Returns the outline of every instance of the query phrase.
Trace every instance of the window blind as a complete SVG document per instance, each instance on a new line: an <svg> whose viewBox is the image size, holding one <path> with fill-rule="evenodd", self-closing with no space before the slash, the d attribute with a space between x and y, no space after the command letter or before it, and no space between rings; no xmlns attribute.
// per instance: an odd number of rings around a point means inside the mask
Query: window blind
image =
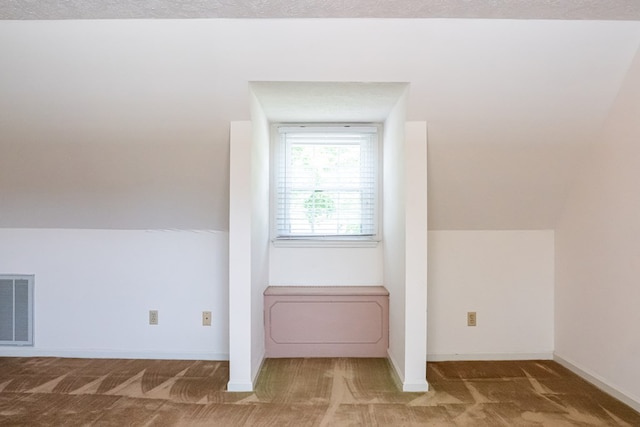
<svg viewBox="0 0 640 427"><path fill-rule="evenodd" d="M337 127L279 127L279 145L277 151L276 182L276 201L275 218L276 238L369 237L375 236L377 231L378 161L378 143L377 126L343 126Z"/></svg>

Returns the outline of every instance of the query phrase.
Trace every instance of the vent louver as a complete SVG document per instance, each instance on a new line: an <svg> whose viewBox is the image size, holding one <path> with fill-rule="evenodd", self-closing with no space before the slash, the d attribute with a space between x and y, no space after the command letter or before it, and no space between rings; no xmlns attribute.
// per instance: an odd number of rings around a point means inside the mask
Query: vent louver
<svg viewBox="0 0 640 427"><path fill-rule="evenodd" d="M0 275L0 345L33 345L33 293L34 275Z"/></svg>

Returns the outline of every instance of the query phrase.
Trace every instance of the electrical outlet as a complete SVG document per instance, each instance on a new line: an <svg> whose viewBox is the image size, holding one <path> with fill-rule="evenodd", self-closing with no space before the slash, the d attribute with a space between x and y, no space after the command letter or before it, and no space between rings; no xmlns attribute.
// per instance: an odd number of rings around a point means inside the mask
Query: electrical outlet
<svg viewBox="0 0 640 427"><path fill-rule="evenodd" d="M150 310L149 313L149 324L152 325L158 325L158 310Z"/></svg>
<svg viewBox="0 0 640 427"><path fill-rule="evenodd" d="M203 311L202 314L202 325L205 326L211 326L212 322L211 315L211 311Z"/></svg>
<svg viewBox="0 0 640 427"><path fill-rule="evenodd" d="M467 315L467 325L470 326L476 326L476 322L477 320L476 316L476 312L468 312Z"/></svg>

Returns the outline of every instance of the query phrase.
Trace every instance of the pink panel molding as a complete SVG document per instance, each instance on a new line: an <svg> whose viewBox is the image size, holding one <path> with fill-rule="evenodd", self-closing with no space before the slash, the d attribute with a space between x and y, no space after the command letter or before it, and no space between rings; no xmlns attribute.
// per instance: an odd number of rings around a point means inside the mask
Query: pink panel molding
<svg viewBox="0 0 640 427"><path fill-rule="evenodd" d="M388 345L388 292L383 286L358 286L336 287L324 286L302 287L290 287L270 286L265 291L265 335L266 357L386 357Z"/></svg>

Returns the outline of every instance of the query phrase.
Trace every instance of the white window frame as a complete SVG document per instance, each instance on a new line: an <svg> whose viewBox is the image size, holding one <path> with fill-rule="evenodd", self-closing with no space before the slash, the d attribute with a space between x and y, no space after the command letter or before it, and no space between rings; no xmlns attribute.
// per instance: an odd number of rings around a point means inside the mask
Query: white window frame
<svg viewBox="0 0 640 427"><path fill-rule="evenodd" d="M382 138L383 132L382 125L378 123L276 123L271 126L271 210L270 214L271 220L271 239L274 246L307 247L374 247L378 245L382 231L381 211L382 201L382 149ZM281 139L280 128L298 128L297 127L315 129L333 129L345 127L357 128L362 127L368 128L375 127L377 139L375 146L376 182L374 217L374 234L365 236L354 236L350 235L334 236L278 236L277 222L278 196L278 175L280 156L284 147Z"/></svg>

